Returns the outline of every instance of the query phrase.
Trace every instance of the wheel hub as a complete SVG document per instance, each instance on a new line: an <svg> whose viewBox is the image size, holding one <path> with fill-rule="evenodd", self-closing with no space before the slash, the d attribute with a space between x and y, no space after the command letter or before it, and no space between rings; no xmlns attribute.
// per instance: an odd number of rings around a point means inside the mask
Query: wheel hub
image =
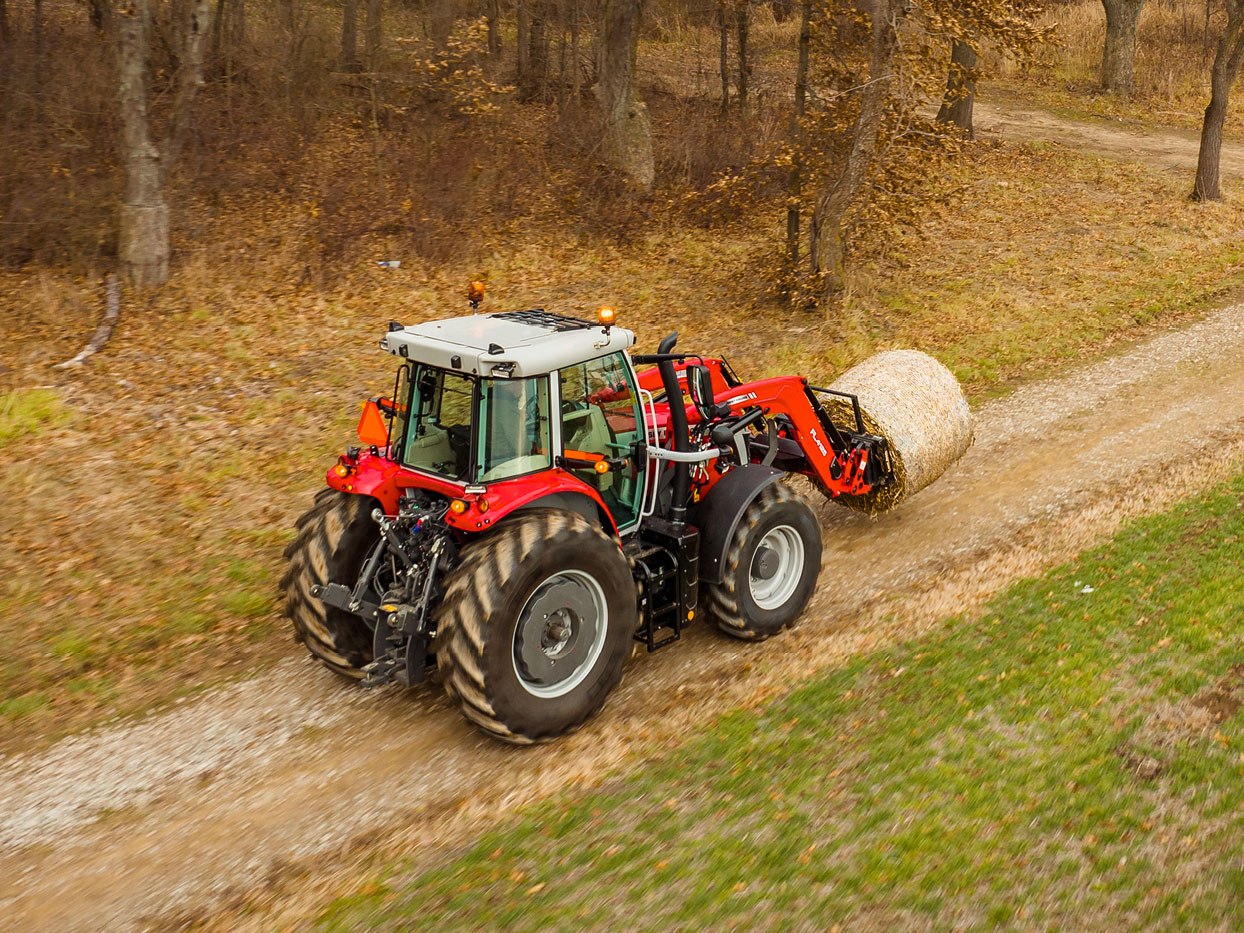
<svg viewBox="0 0 1244 933"><path fill-rule="evenodd" d="M778 556L772 548L762 545L757 550L753 559L752 576L760 580L769 580L778 572L780 561Z"/></svg>
<svg viewBox="0 0 1244 933"><path fill-rule="evenodd" d="M803 541L798 532L790 525L779 525L769 530L758 544L749 567L748 582L753 602L762 610L777 610L787 602L796 592L806 557Z"/></svg>
<svg viewBox="0 0 1244 933"><path fill-rule="evenodd" d="M597 649L598 630L602 622L596 601L588 587L577 579L559 575L542 585L528 601L519 618L515 633L514 653L517 671L523 680L539 687L555 687L574 677Z"/></svg>

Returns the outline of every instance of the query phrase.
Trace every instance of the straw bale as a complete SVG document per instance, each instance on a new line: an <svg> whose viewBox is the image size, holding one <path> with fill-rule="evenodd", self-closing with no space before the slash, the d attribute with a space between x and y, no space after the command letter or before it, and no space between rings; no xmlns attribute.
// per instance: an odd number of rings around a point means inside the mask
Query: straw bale
<svg viewBox="0 0 1244 933"><path fill-rule="evenodd" d="M957 380L948 369L932 357L915 350L896 350L879 353L847 371L829 387L858 395L866 431L887 438L896 482L863 496L840 496L832 501L869 513L887 512L937 479L968 450L974 439L972 414ZM823 394L819 397L836 425L854 427L854 417L849 400Z"/></svg>

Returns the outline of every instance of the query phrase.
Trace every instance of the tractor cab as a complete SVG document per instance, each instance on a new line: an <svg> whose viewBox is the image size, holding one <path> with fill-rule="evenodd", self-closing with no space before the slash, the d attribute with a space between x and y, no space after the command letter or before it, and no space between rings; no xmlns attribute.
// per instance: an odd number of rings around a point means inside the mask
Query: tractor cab
<svg viewBox="0 0 1244 933"><path fill-rule="evenodd" d="M584 494L607 512L620 535L636 529L646 486L640 451L647 441L637 378L626 352L635 342L631 330L533 310L455 318L407 327L393 324L380 346L404 360L388 411L392 419L388 432L388 459L420 477L462 485L464 490L491 489L498 505L527 503L530 494Z"/></svg>

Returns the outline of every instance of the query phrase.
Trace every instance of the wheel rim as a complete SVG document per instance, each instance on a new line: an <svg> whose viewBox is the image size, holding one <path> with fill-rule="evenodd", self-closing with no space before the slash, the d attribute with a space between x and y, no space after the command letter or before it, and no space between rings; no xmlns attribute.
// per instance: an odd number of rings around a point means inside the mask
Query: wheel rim
<svg viewBox="0 0 1244 933"><path fill-rule="evenodd" d="M749 588L753 602L761 609L772 610L780 608L791 598L798 586L805 560L805 550L802 538L792 526L782 525L770 530L762 539L753 554L749 575Z"/></svg>
<svg viewBox="0 0 1244 933"><path fill-rule="evenodd" d="M581 571L567 570L549 577L537 587L520 610L514 633L513 662L519 682L528 693L541 698L559 697L571 691L583 681L593 668L604 647L608 620L608 610L603 591L594 577Z"/></svg>

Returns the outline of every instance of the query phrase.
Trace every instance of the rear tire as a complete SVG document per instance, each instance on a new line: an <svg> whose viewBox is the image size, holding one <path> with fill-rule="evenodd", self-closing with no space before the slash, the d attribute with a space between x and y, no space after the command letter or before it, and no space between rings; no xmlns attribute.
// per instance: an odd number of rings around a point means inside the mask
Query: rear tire
<svg viewBox="0 0 1244 933"><path fill-rule="evenodd" d="M775 484L764 489L744 512L731 540L722 569L722 582L707 587L707 606L722 631L741 639L757 641L772 637L794 622L803 611L815 588L821 565L822 543L819 523L808 505L783 484Z"/></svg>
<svg viewBox="0 0 1244 933"><path fill-rule="evenodd" d="M289 563L280 583L285 599L285 614L293 622L296 639L305 645L312 655L337 674L355 681L363 677L362 667L372 660L373 634L360 617L325 604L311 594L311 587L332 582L354 586L367 555L379 538L379 531L370 514L376 503L370 498L326 488L317 494L314 506L296 521L297 535L284 552Z"/></svg>
<svg viewBox="0 0 1244 933"><path fill-rule="evenodd" d="M514 516L489 535L463 548L461 563L449 574L437 620L436 658L446 689L470 721L492 736L517 745L545 741L575 730L597 712L620 680L636 627L637 601L635 585L617 542L577 513L558 510L535 510Z"/></svg>

